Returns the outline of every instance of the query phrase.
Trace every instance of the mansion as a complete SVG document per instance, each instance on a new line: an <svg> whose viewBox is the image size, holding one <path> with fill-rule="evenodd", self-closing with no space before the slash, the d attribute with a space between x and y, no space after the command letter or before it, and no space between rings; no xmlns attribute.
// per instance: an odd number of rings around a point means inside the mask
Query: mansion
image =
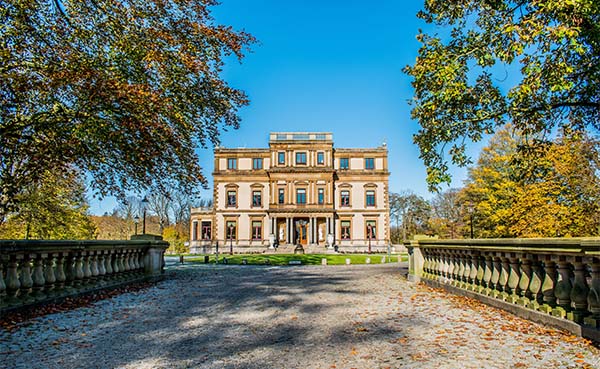
<svg viewBox="0 0 600 369"><path fill-rule="evenodd" d="M278 247L288 248L299 244L309 252L324 252L328 248L348 252L373 250L384 251L390 243L388 187L388 162L386 146L362 149L334 148L332 133L300 133L278 132L270 134L269 148L215 148L214 153L214 196L212 208L191 208L190 252L195 253L213 252L217 243L221 251L227 251L231 248L237 253L266 251Z"/></svg>

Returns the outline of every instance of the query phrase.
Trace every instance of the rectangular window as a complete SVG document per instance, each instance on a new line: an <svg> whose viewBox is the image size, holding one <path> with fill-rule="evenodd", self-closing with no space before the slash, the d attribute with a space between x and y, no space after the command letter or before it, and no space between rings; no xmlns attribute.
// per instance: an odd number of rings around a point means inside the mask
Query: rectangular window
<svg viewBox="0 0 600 369"><path fill-rule="evenodd" d="M307 163L307 153L305 152L297 152L296 155L296 165L306 165Z"/></svg>
<svg viewBox="0 0 600 369"><path fill-rule="evenodd" d="M299 204L306 204L306 189L297 189L297 199L296 203Z"/></svg>
<svg viewBox="0 0 600 369"><path fill-rule="evenodd" d="M227 221L226 228L227 239L230 240L236 239L237 230L237 226L236 221Z"/></svg>
<svg viewBox="0 0 600 369"><path fill-rule="evenodd" d="M323 165L324 163L324 153L322 152L318 152L317 155L317 164L319 165Z"/></svg>
<svg viewBox="0 0 600 369"><path fill-rule="evenodd" d="M261 158L254 158L253 161L253 169L262 169L263 167L263 159Z"/></svg>
<svg viewBox="0 0 600 369"><path fill-rule="evenodd" d="M196 221L193 222L192 233L192 240L198 240L198 222Z"/></svg>
<svg viewBox="0 0 600 369"><path fill-rule="evenodd" d="M262 238L262 221L252 221L252 240L261 240Z"/></svg>
<svg viewBox="0 0 600 369"><path fill-rule="evenodd" d="M324 205L324 190L323 188L319 188L318 191L318 204L322 205L323 203Z"/></svg>
<svg viewBox="0 0 600 369"><path fill-rule="evenodd" d="M366 231L367 239L376 239L376 233L377 235L376 228L376 221L374 220L367 220L366 223Z"/></svg>
<svg viewBox="0 0 600 369"><path fill-rule="evenodd" d="M227 192L227 206L230 207L235 207L237 204L237 195L236 191L233 191L231 190Z"/></svg>
<svg viewBox="0 0 600 369"><path fill-rule="evenodd" d="M375 191L373 190L370 190L366 191L366 206L375 206Z"/></svg>
<svg viewBox="0 0 600 369"><path fill-rule="evenodd" d="M237 169L237 159L235 158L228 158L227 161L227 169Z"/></svg>
<svg viewBox="0 0 600 369"><path fill-rule="evenodd" d="M345 170L349 169L349 159L347 158L340 158L340 168L341 170Z"/></svg>
<svg viewBox="0 0 600 369"><path fill-rule="evenodd" d="M280 165L284 165L285 163L285 152L278 152L278 164Z"/></svg>
<svg viewBox="0 0 600 369"><path fill-rule="evenodd" d="M285 190L283 189L279 189L278 192L278 204L284 204L285 202Z"/></svg>
<svg viewBox="0 0 600 369"><path fill-rule="evenodd" d="M341 239L343 240L347 240L351 239L351 236L350 221L346 220L342 220L341 223Z"/></svg>
<svg viewBox="0 0 600 369"><path fill-rule="evenodd" d="M203 222L202 223L202 239L205 240L211 240L212 238L211 230L212 230L211 226L211 222L205 222L207 221Z"/></svg>
<svg viewBox="0 0 600 369"><path fill-rule="evenodd" d="M348 190L344 190L340 192L340 206L345 207L351 206L350 205L350 193Z"/></svg>
<svg viewBox="0 0 600 369"><path fill-rule="evenodd" d="M370 169L370 170L374 169L374 158L365 158L365 169Z"/></svg>
<svg viewBox="0 0 600 369"><path fill-rule="evenodd" d="M262 206L261 191L253 191L252 200L252 206L254 207L258 207Z"/></svg>

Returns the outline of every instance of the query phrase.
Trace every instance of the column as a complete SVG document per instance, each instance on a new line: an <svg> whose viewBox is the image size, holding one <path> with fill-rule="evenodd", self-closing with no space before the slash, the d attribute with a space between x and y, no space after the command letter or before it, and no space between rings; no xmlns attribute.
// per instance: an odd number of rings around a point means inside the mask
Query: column
<svg viewBox="0 0 600 369"><path fill-rule="evenodd" d="M307 227L307 245L308 245L312 244L313 228L313 218L311 217L309 217L309 221Z"/></svg>
<svg viewBox="0 0 600 369"><path fill-rule="evenodd" d="M290 233L290 218L288 217L286 217L286 243L288 244L292 243L290 241L291 236Z"/></svg>

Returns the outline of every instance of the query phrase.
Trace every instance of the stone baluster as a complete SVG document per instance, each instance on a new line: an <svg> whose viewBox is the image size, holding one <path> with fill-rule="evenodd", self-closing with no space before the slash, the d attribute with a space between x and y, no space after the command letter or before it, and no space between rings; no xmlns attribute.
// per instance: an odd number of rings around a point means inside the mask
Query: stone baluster
<svg viewBox="0 0 600 369"><path fill-rule="evenodd" d="M120 272L122 271L120 267L120 261L119 263L120 253L117 251L115 251L112 256L112 268L115 280L120 278Z"/></svg>
<svg viewBox="0 0 600 369"><path fill-rule="evenodd" d="M13 305L18 303L18 298L21 286L20 280L18 274L18 260L16 255L11 255L9 261L7 265L6 279L7 304Z"/></svg>
<svg viewBox="0 0 600 369"><path fill-rule="evenodd" d="M523 255L521 263L521 271L520 275L519 288L521 297L517 300L517 304L523 306L527 306L530 302L529 298L530 296L529 285L531 281L531 276L532 272L531 265L531 259L527 258L527 255Z"/></svg>
<svg viewBox="0 0 600 369"><path fill-rule="evenodd" d="M21 286L20 291L21 300L26 303L30 303L34 300L31 296L31 289L33 285L33 281L31 277L31 260L28 254L26 254L23 259L20 263L19 277Z"/></svg>
<svg viewBox="0 0 600 369"><path fill-rule="evenodd" d="M452 285L457 286L460 280L460 256L458 253L458 251L454 251L453 254L453 276Z"/></svg>
<svg viewBox="0 0 600 369"><path fill-rule="evenodd" d="M498 283L499 287L498 289L501 293L498 297L505 301L509 298L508 287L508 281L510 273L510 259L503 254L501 258L501 267L499 279Z"/></svg>
<svg viewBox="0 0 600 369"><path fill-rule="evenodd" d="M569 262L565 260L565 257L560 257L558 264L558 273L555 291L557 306L552 311L552 315L564 318L566 317L567 312L571 310L571 301L570 299L572 287L571 278L571 267Z"/></svg>
<svg viewBox="0 0 600 369"><path fill-rule="evenodd" d="M449 250L447 255L448 265L447 278L446 282L447 284L451 284L453 282L454 278L454 254Z"/></svg>
<svg viewBox="0 0 600 369"><path fill-rule="evenodd" d="M75 257L73 267L73 272L72 276L73 280L73 286L74 288L78 288L82 287L83 283L84 274L83 267L84 263L83 262L83 255L79 252Z"/></svg>
<svg viewBox="0 0 600 369"><path fill-rule="evenodd" d="M130 270L131 270L129 262L130 258L130 251L128 250L124 250L123 259L123 263L125 274L125 275L128 279L130 275Z"/></svg>
<svg viewBox="0 0 600 369"><path fill-rule="evenodd" d="M124 278L125 276L124 272L125 273L126 272L124 264L124 251L122 250L116 255L118 256L117 259L118 263L119 275L120 278Z"/></svg>
<svg viewBox="0 0 600 369"><path fill-rule="evenodd" d="M538 310L542 311L546 313L551 313L553 308L556 306L555 288L557 279L556 263L550 259L549 255L544 263L544 279L542 284L543 304Z"/></svg>
<svg viewBox="0 0 600 369"><path fill-rule="evenodd" d="M443 277L442 282L444 283L448 283L449 279L450 271L450 256L447 250L445 251L444 251L442 255L443 259L443 274L442 272Z"/></svg>
<svg viewBox="0 0 600 369"><path fill-rule="evenodd" d="M485 257L482 255L478 255L477 257L477 261L478 267L477 265L476 284L477 286L475 291L481 294L485 287L484 275L485 271Z"/></svg>
<svg viewBox="0 0 600 369"><path fill-rule="evenodd" d="M600 328L600 258L593 258L591 266L591 277L590 290L588 296L588 308L591 316L584 318L584 324L591 326L595 328Z"/></svg>
<svg viewBox="0 0 600 369"><path fill-rule="evenodd" d="M457 255L458 267L457 281L456 286L461 288L464 286L464 282L465 262L465 255L461 252L459 251Z"/></svg>
<svg viewBox="0 0 600 369"><path fill-rule="evenodd" d="M33 283L31 296L36 300L40 301L46 298L46 296L43 291L45 283L44 272L44 254L37 254L33 261L33 266L32 279Z"/></svg>
<svg viewBox="0 0 600 369"><path fill-rule="evenodd" d="M55 294L55 288L56 278L54 268L54 261L55 257L53 254L49 254L45 260L44 267L44 278L46 283L44 288L47 295Z"/></svg>
<svg viewBox="0 0 600 369"><path fill-rule="evenodd" d="M493 261L492 278L490 283L492 291L491 292L490 296L497 298L501 292L501 287L499 283L500 278L501 266L502 265L501 258L497 256L495 256L494 258L493 256Z"/></svg>
<svg viewBox="0 0 600 369"><path fill-rule="evenodd" d="M434 255L434 278L437 282L438 281L440 280L441 272L441 256L439 251L436 251Z"/></svg>
<svg viewBox="0 0 600 369"><path fill-rule="evenodd" d="M477 252L473 252L475 253L471 254L469 259L470 265L469 281L469 285L468 289L472 291L474 291L477 289L478 285L477 277L479 264L479 256Z"/></svg>
<svg viewBox="0 0 600 369"><path fill-rule="evenodd" d="M543 280L543 269L541 263L535 255L531 265L532 270L531 279L529 286L529 291L531 296L531 300L529 304L528 303L528 308L535 310L538 310L543 302L543 296L541 288Z"/></svg>
<svg viewBox="0 0 600 369"><path fill-rule="evenodd" d="M510 263L510 271L507 284L508 289L507 290L508 296L506 300L511 303L516 303L519 297L519 289L520 273L520 269L519 258L517 258L515 254L511 254L509 259Z"/></svg>
<svg viewBox="0 0 600 369"><path fill-rule="evenodd" d="M587 314L589 288L587 284L586 275L587 273L586 266L581 257L576 257L574 263L574 278L570 296L572 311L567 314L567 318L578 323L583 323L583 319Z"/></svg>
<svg viewBox="0 0 600 369"><path fill-rule="evenodd" d="M96 284L98 281L98 277L99 273L98 268L98 261L97 252L93 253L95 254L90 255L90 272L91 276L90 277L91 283Z"/></svg>
<svg viewBox="0 0 600 369"><path fill-rule="evenodd" d="M82 285L86 286L92 283L91 276L92 275L91 270L91 256L89 252L84 252L83 259L83 263L82 267L83 273L83 280Z"/></svg>
<svg viewBox="0 0 600 369"><path fill-rule="evenodd" d="M104 284L105 282L106 271L105 266L105 257L104 252L100 251L97 256L98 260L97 267L98 265L98 283L100 284Z"/></svg>
<svg viewBox="0 0 600 369"><path fill-rule="evenodd" d="M114 279L114 277L115 271L113 270L114 260L114 254L112 250L108 250L106 255L105 258L105 265L106 275L105 279L108 280Z"/></svg>
<svg viewBox="0 0 600 369"><path fill-rule="evenodd" d="M72 258L66 257L61 252L56 259L56 268L55 272L56 277L55 290L59 293L63 293L66 286L67 282L67 277L65 271L66 267L70 268L70 263L72 263ZM65 260L67 260L67 265L65 265Z"/></svg>
<svg viewBox="0 0 600 369"><path fill-rule="evenodd" d="M470 255L466 252L463 256L463 263L464 267L463 274L463 282L461 287L466 290L470 284L470 274L471 266Z"/></svg>
<svg viewBox="0 0 600 369"><path fill-rule="evenodd" d="M483 278L485 287L483 291L483 293L487 295L491 295L492 291L492 282L491 282L493 271L493 257L489 255L485 255L485 263L484 276Z"/></svg>
<svg viewBox="0 0 600 369"><path fill-rule="evenodd" d="M422 277L426 279L427 279L431 278L428 276L430 275L429 266L430 262L429 261L429 257L430 251L427 249L423 249L423 270Z"/></svg>

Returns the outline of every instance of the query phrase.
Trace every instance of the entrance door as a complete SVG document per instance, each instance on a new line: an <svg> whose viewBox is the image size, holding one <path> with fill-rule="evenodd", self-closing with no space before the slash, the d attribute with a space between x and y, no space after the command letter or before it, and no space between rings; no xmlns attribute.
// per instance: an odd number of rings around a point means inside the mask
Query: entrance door
<svg viewBox="0 0 600 369"><path fill-rule="evenodd" d="M300 220L296 222L297 238L297 242L302 245L306 245L307 244L308 232L308 222L304 220Z"/></svg>

